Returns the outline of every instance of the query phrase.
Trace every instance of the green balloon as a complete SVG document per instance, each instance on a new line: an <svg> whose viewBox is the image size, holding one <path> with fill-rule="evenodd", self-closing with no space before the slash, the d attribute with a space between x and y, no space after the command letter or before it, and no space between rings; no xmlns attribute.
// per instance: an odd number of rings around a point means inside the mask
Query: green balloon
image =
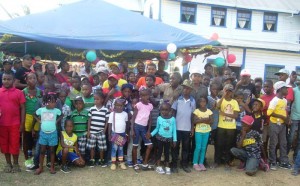
<svg viewBox="0 0 300 186"><path fill-rule="evenodd" d="M219 57L214 60L214 64L218 67L220 67L224 66L225 62L224 58Z"/></svg>

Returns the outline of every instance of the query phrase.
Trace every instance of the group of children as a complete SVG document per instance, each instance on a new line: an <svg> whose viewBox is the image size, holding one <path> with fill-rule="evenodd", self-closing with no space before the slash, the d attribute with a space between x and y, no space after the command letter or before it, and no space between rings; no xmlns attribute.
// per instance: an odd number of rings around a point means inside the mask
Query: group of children
<svg viewBox="0 0 300 186"><path fill-rule="evenodd" d="M76 76L71 79L71 87L63 85L58 90L52 83L44 83L42 92L38 87L37 74L31 72L26 75L27 87L22 91L13 87L14 76L10 73L4 73L2 77L3 86L0 90L0 148L5 155L7 164L4 169L5 172L17 172L21 170L18 162L19 146L19 130L22 134L23 149L27 170L34 170L37 175L42 173L45 155L47 155L47 165L50 169L50 174L55 174L55 165L57 161L61 163L61 171L69 173L71 164L80 167L86 166L93 167L97 165L104 167L110 165L110 170L120 169L124 170L132 166L135 171L144 170L152 170L155 164L158 174L169 174L178 172L178 166L179 154L181 168L187 173L191 172L189 165L191 160L194 171L207 171L206 153L208 144L213 144L215 149L213 169L224 162L226 170L231 168L234 157L241 160L239 168L245 170L247 175L253 176L260 167L264 170L269 170L268 159L272 170L276 170L277 160L281 168L290 168L286 150L286 143L285 139L286 123L289 121L286 110L287 103L285 99L288 85L281 80L274 84L275 94L273 96L272 81L265 81L264 90L265 95L260 98L247 98L230 83L224 84L222 90L214 82L209 85L210 96L202 96L196 99L191 94L194 88L192 80L184 80L180 86L182 88L178 96L172 97L172 102L162 99L164 94L157 89L155 76L150 74L145 76L145 86L136 87L135 83L125 83L119 87L118 82L120 78L114 74L109 75L107 79L107 88L93 90L92 84ZM280 156L278 161L276 154L276 147L279 141ZM141 163L140 153L145 152ZM295 166L294 172L298 173L299 169ZM127 154L127 165L124 161ZM169 161L171 152L172 162ZM140 146L146 147L140 150ZM267 151L269 147L269 158Z"/></svg>

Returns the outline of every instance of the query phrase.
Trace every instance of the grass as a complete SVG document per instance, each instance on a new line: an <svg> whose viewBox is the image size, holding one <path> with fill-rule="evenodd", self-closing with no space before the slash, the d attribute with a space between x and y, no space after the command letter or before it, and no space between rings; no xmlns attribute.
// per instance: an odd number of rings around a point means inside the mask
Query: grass
<svg viewBox="0 0 300 186"><path fill-rule="evenodd" d="M146 185L150 185L154 186L159 185L167 185L171 186L178 185L201 185L205 184L205 186L216 185L276 185L280 186L285 185L294 186L299 186L300 180L300 175L296 177L291 175L289 170L280 169L276 171L265 172L259 171L256 176L250 177L241 172L235 170L234 166L231 171L225 171L223 166L213 170L209 169L205 172L199 172L191 171L193 172L188 174L179 169L179 174L165 175L160 175L153 171L140 172L138 175L133 169L123 170L118 169L115 171L111 171L109 167L105 168L97 167L91 168L87 167L83 168L71 168L72 172L68 174L65 174L61 172L59 167L56 167L57 174L51 175L46 167L41 175L37 176L32 173L34 172L26 172L24 168L24 163L23 154L20 154L20 161L22 172L20 173L8 173L0 172L0 186L13 185L24 185L28 186L41 185L45 186L50 185L76 185L80 186L97 185L109 185L113 186L128 185L133 186L137 185L141 186ZM0 168L2 169L5 164L5 158L1 153L0 158ZM210 146L207 157L210 162L212 157L213 157L211 148ZM235 165L239 164L236 160Z"/></svg>

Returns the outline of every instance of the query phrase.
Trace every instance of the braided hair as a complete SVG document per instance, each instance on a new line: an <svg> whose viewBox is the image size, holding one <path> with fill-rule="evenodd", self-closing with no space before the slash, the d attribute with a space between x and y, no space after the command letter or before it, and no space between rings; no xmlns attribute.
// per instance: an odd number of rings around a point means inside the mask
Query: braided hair
<svg viewBox="0 0 300 186"><path fill-rule="evenodd" d="M57 93L53 92L49 92L43 96L43 103L44 105L48 105L49 102L56 102L58 97L57 98Z"/></svg>

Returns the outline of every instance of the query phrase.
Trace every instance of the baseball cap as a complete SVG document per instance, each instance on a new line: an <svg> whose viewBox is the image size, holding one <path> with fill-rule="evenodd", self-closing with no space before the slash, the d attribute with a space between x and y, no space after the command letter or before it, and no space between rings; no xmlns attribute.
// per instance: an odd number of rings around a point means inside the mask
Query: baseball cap
<svg viewBox="0 0 300 186"><path fill-rule="evenodd" d="M227 84L224 86L224 90L226 91L230 90L228 91L233 91L234 89L233 85L229 84Z"/></svg>
<svg viewBox="0 0 300 186"><path fill-rule="evenodd" d="M119 80L119 78L116 74L112 74L108 76L108 80L110 78L115 78L113 79Z"/></svg>
<svg viewBox="0 0 300 186"><path fill-rule="evenodd" d="M97 69L97 73L102 73L109 74L109 70L105 67L100 67Z"/></svg>
<svg viewBox="0 0 300 186"><path fill-rule="evenodd" d="M185 82L182 83L182 86L185 86L190 88L193 89L193 86L192 81L191 81L187 79L183 81Z"/></svg>
<svg viewBox="0 0 300 186"><path fill-rule="evenodd" d="M14 65L15 64L21 63L21 62L20 58L16 58L12 61Z"/></svg>
<svg viewBox="0 0 300 186"><path fill-rule="evenodd" d="M286 69L281 69L276 73L273 75L277 75L277 76L281 74L287 74L289 77L289 71Z"/></svg>
<svg viewBox="0 0 300 186"><path fill-rule="evenodd" d="M8 64L12 65L13 63L11 59L5 59L3 62L3 66L4 64Z"/></svg>
<svg viewBox="0 0 300 186"><path fill-rule="evenodd" d="M240 74L240 76L251 76L250 71L247 69L243 69Z"/></svg>
<svg viewBox="0 0 300 186"><path fill-rule="evenodd" d="M278 92L276 91L284 87L292 87L285 82L283 81L279 81L275 83L274 86L273 85L275 91Z"/></svg>
<svg viewBox="0 0 300 186"><path fill-rule="evenodd" d="M83 101L83 98L80 96L75 96L77 97L73 100L76 101Z"/></svg>
<svg viewBox="0 0 300 186"><path fill-rule="evenodd" d="M246 124L250 126L254 123L254 118L252 116L246 115L242 118L242 120L241 121Z"/></svg>

